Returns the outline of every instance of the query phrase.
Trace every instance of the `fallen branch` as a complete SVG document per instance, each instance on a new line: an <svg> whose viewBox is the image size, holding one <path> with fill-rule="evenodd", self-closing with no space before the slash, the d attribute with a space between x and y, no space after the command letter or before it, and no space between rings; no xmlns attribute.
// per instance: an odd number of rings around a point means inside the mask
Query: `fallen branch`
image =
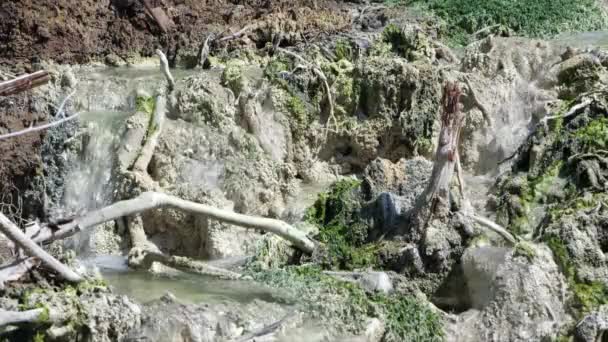
<svg viewBox="0 0 608 342"><path fill-rule="evenodd" d="M117 202L107 207L88 213L65 224L59 226L60 230L53 232L47 229L34 240L39 243L47 243L73 235L78 232L118 218L137 214L149 210L167 207L202 215L220 221L243 227L259 229L276 234L289 241L302 251L310 254L315 248L315 243L307 237L305 233L280 220L244 215L206 205L184 200L180 198L156 192L145 192L133 199Z"/></svg>
<svg viewBox="0 0 608 342"><path fill-rule="evenodd" d="M256 25L250 24L248 24L240 30L234 33L224 37L218 39L218 42L224 42L235 39L239 38L242 36L254 27Z"/></svg>
<svg viewBox="0 0 608 342"><path fill-rule="evenodd" d="M158 140L161 134L163 125L165 119L166 103L166 99L164 95L159 95L156 99L155 108L154 112L150 119L150 123L148 127L147 136L144 144L140 152L139 156L134 163L133 170L139 172L146 172L153 155L155 149L158 143Z"/></svg>
<svg viewBox="0 0 608 342"><path fill-rule="evenodd" d="M546 116L541 119L541 124L545 125L551 120L555 120L560 118L564 119L569 117L575 115L579 114L580 110L586 107L592 103L592 99L586 99L586 100L572 107L571 108L568 112L562 115L560 115Z"/></svg>
<svg viewBox="0 0 608 342"><path fill-rule="evenodd" d="M278 321L262 328L262 329L240 337L237 341L240 342L255 342L259 338L267 335L273 333L279 329L289 320L290 320L296 316L296 312L290 312Z"/></svg>
<svg viewBox="0 0 608 342"><path fill-rule="evenodd" d="M30 239L14 224L5 216L0 213L0 231L4 234L19 247L23 249L29 256L36 257L42 261L42 263L60 275L64 279L71 282L81 282L83 278L71 270L45 251Z"/></svg>
<svg viewBox="0 0 608 342"><path fill-rule="evenodd" d="M471 214L466 214L465 216L498 234L513 245L517 244L518 241L517 238L510 233L504 228L490 220L482 217Z"/></svg>
<svg viewBox="0 0 608 342"><path fill-rule="evenodd" d="M143 4L147 11L152 17L160 27L162 31L166 33L172 24L171 19L170 20L163 9L159 7L154 7L150 4L150 0L142 0Z"/></svg>
<svg viewBox="0 0 608 342"><path fill-rule="evenodd" d="M12 138L23 135L48 129L53 127L58 126L69 121L76 119L82 113L77 113L70 116L57 121L39 126L31 127L26 129L11 133L3 134L5 135L0 135L0 140L9 139L7 138Z"/></svg>
<svg viewBox="0 0 608 342"><path fill-rule="evenodd" d="M50 80L50 76L48 72L43 70L32 73L20 76L12 80L0 83L0 96L7 96L19 93L45 84Z"/></svg>
<svg viewBox="0 0 608 342"><path fill-rule="evenodd" d="M185 257L175 256L169 256L159 252L149 250L145 248L135 247L129 253L129 266L136 268L140 268L149 269L154 261L165 265L183 272L216 277L231 280L236 280L241 278L241 274L210 265L206 263Z"/></svg>
<svg viewBox="0 0 608 342"><path fill-rule="evenodd" d="M46 314L44 308L35 309L26 311L0 311L0 327L11 325L29 323L35 322L39 321L42 316Z"/></svg>

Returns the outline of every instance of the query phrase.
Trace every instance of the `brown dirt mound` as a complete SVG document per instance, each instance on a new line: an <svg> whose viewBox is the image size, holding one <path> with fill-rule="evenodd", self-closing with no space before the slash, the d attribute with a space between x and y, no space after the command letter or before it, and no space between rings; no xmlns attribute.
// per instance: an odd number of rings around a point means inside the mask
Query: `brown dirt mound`
<svg viewBox="0 0 608 342"><path fill-rule="evenodd" d="M161 47L175 60L180 55L193 55L209 32L223 34L236 31L248 24L254 24L257 28L265 26L268 31L294 29L305 39L321 33L330 33L345 27L349 21L348 5L340 1L320 0L149 0L151 5L161 7L174 25L165 33L151 16L146 13L141 0L82 0L76 2L72 0L5 0L0 3L0 43L3 47L0 51L0 65L21 69L38 60L53 60L60 63L85 63L95 60L99 61L111 55L123 58L142 56L151 56L156 48ZM252 29L252 40L259 46L264 43L255 40L265 36Z"/></svg>

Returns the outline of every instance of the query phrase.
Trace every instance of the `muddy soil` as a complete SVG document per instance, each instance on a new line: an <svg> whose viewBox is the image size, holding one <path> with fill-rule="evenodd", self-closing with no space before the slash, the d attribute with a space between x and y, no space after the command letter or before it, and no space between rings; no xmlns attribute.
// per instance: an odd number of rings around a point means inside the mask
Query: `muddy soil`
<svg viewBox="0 0 608 342"><path fill-rule="evenodd" d="M132 58L151 56L157 47L166 51L171 60L175 61L180 56L195 56L201 44L209 33L222 36L238 31L246 25L253 25L248 33L256 46L264 46L269 38L263 31L298 31L298 37L304 40L345 29L350 23L351 17L349 9L354 5L343 1L316 0L148 0L152 6L162 8L170 21L170 26L165 33L156 21L146 11L142 0L83 0L76 3L72 0L3 0L0 4L0 66L9 66L13 69L22 70L40 60L53 60L59 63L86 63L92 61L105 61L111 63ZM284 44L289 44L291 40L286 40Z"/></svg>

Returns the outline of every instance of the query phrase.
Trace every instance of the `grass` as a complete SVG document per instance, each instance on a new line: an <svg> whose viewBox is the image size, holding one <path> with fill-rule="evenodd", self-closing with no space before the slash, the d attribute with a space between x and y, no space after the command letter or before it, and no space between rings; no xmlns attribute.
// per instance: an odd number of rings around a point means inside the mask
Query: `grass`
<svg viewBox="0 0 608 342"><path fill-rule="evenodd" d="M378 243L367 243L369 225L357 218L357 212L360 207L356 194L362 181L354 179L346 179L337 182L326 192L320 194L313 206L309 208L306 214L306 220L319 227L319 233L315 238L326 246L327 252L322 261L324 267L350 270L372 266L378 263L377 253L380 247Z"/></svg>
<svg viewBox="0 0 608 342"><path fill-rule="evenodd" d="M456 44L467 44L470 40L470 34L487 27L497 25L513 32L518 35L533 37L542 37L551 36L563 32L577 32L599 30L607 27L607 22L605 14L596 0L450 0L405 0L399 1L391 0L386 3L394 4L398 3L420 7L433 13L445 21L448 40Z"/></svg>
<svg viewBox="0 0 608 342"><path fill-rule="evenodd" d="M361 287L354 283L338 280L322 273L322 269L317 266L291 266L281 269L276 269L265 271L254 271L250 274L254 279L270 286L286 290L300 304L306 306L307 311L315 313L320 320L340 331L344 331L352 333L360 333L365 326L366 317L380 317L386 323L386 331L383 341L442 341L444 336L440 317L427 306L413 297L400 295L367 294Z"/></svg>

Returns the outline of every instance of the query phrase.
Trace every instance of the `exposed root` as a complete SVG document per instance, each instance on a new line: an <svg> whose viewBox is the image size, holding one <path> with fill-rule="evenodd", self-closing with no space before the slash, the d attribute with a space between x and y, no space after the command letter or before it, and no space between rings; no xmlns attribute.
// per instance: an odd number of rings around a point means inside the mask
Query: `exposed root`
<svg viewBox="0 0 608 342"><path fill-rule="evenodd" d="M331 93L331 89L328 82L327 78L321 69L317 66L309 62L299 55L291 51L281 48L276 49L285 54L295 58L303 63L307 68L311 69L320 80L323 84L329 106L329 114L328 123L326 127L325 133L324 140L327 141L327 137L331 127L330 128L329 122L332 121L336 130L338 129L338 122L335 116L334 109L334 105Z"/></svg>
<svg viewBox="0 0 608 342"><path fill-rule="evenodd" d="M563 115L556 115L543 117L541 120L541 123L546 126L547 125L549 121L555 120L560 118L564 119L575 115L578 115L581 111L583 109L592 103L592 99L587 99L582 102L572 107L571 108L568 112Z"/></svg>

